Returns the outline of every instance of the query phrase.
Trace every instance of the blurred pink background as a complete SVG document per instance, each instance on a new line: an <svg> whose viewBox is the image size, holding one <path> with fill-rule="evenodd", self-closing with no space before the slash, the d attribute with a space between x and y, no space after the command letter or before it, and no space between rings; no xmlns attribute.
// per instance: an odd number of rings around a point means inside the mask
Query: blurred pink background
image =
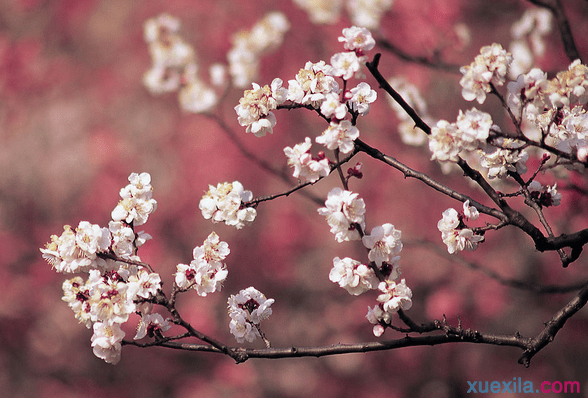
<svg viewBox="0 0 588 398"><path fill-rule="evenodd" d="M256 196L281 192L296 184L293 177L288 185L251 162L210 117L180 112L176 95L150 96L140 80L151 64L141 28L144 21L165 11L182 19L181 35L195 48L202 71L215 62L225 62L232 33L249 28L269 10L283 11L292 25L281 47L264 58L259 84L269 84L274 77L290 80L307 61L326 60L342 49L336 38L351 23L345 14L336 25L312 25L307 14L289 1L250 0L230 1L1 0L0 5L0 337L0 394L4 397L242 397L465 397L469 381L509 381L516 377L539 385L543 381L580 381L583 396L588 396L588 316L585 308L567 323L553 342L533 359L529 370L518 364L520 349L461 344L319 358L267 360L253 359L237 366L230 358L212 354L123 347L122 361L114 367L93 356L90 344L91 331L78 324L60 295L64 275L54 273L37 250L66 224L77 225L81 219L105 226L130 172L150 172L158 208L143 228L154 237L140 250L140 257L160 273L168 294L177 262L190 262L193 250L213 230L230 245L229 276L221 292L204 298L188 293L180 296L179 309L196 328L236 346L227 328L226 297L252 285L276 301L273 315L262 326L275 347L324 345L376 340L366 319L367 305L374 305L376 292L354 298L327 279L334 256L366 257L362 245L335 242L324 219L316 213L318 205L298 193L259 205L257 221L240 231L204 220L197 205L209 184L238 180ZM410 316L419 323L447 315L448 321L489 333L535 336L546 321L572 297L574 293L545 295L509 288L438 253L446 252L436 225L444 209L461 205L360 154L353 160L364 163L364 180L352 180L350 187L364 198L367 208L367 229L389 222L402 231L405 244L402 254L403 275L414 294ZM430 55L434 50L451 44L455 23L467 23L472 43L460 50L449 48L442 53L449 63L468 65L482 46L496 42L508 46L511 26L530 4L521 0L484 1L448 0L440 2L397 0L380 25L382 34L411 54ZM509 278L544 284L572 284L588 279L586 254L564 271L555 253L539 254L528 237L511 227L488 236L477 252L460 255ZM278 111L274 134L260 139L246 134L233 113L243 90L233 89L217 111L248 149L277 167L288 171L282 149L322 133L326 123L307 111ZM358 124L364 141L484 203L489 202L456 174L445 176L429 160L428 150L403 146L395 130L397 119L380 90L381 99ZM404 76L420 88L432 116L454 121L459 110L475 106L460 99L459 76L403 62L384 52L381 63L384 76ZM586 198L564 190L561 206L546 212L557 234L588 227ZM564 2L581 54L588 58L588 2L579 0ZM569 65L555 30L547 39L547 54L538 65L551 73ZM308 190L321 198L339 183L335 174ZM496 122L508 127L496 98L479 108L492 113ZM128 321L127 338L132 338L137 318ZM423 238L435 242L435 249L415 243ZM404 337L388 329L382 339ZM554 183L548 174L539 181ZM373 77L365 79L375 88Z"/></svg>

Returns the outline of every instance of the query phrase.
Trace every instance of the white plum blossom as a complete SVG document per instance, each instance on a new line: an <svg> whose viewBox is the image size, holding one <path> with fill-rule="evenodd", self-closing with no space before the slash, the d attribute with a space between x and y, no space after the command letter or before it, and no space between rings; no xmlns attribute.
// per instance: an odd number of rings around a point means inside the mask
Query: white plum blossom
<svg viewBox="0 0 588 398"><path fill-rule="evenodd" d="M332 282L340 284L338 285L345 289L352 295L359 295L371 289L375 289L377 286L379 281L373 269L368 266L348 257L341 259L338 257L333 258L333 267L329 274L329 278Z"/></svg>
<svg viewBox="0 0 588 398"><path fill-rule="evenodd" d="M557 190L557 183L552 186L542 186L538 181L534 180L528 186L528 190L531 197L534 200L542 206L548 207L549 206L559 206L561 202L562 195Z"/></svg>
<svg viewBox="0 0 588 398"><path fill-rule="evenodd" d="M442 235L442 240L447 246L449 254L453 254L457 251L470 250L475 250L480 242L484 240L484 236L476 234L463 223L463 218L466 217L474 220L478 217L479 213L475 207L469 206L469 201L464 202L464 213L460 215L455 209L449 208L442 213L443 218L438 222L437 226Z"/></svg>
<svg viewBox="0 0 588 398"><path fill-rule="evenodd" d="M360 70L361 66L361 60L355 52L343 52L335 54L331 57L330 62L332 66L332 76L340 77L344 80L348 80L352 78Z"/></svg>
<svg viewBox="0 0 588 398"><path fill-rule="evenodd" d="M292 148L288 147L284 148L284 152L288 159L288 164L294 168L293 177L302 179L302 181L315 182L322 177L328 176L330 172L329 160L324 155L324 153L319 153L318 157L314 158L310 153L310 149L312 145L310 137L306 137L304 143L298 144Z"/></svg>
<svg viewBox="0 0 588 398"><path fill-rule="evenodd" d="M516 81L507 83L508 96L507 94L507 103L512 111L517 115L522 111L521 107L524 105L524 110L532 115L537 115L543 112L544 104L543 96L548 87L547 73L538 68L533 68L528 73L518 75Z"/></svg>
<svg viewBox="0 0 588 398"><path fill-rule="evenodd" d="M212 232L206 239L202 246L195 247L193 251L193 260L189 265L183 264L178 264L176 268L175 281L176 285L182 290L193 289L201 296L205 296L216 291L221 291L223 282L225 281L228 274L226 267L222 262L230 252L227 242L222 242L216 233Z"/></svg>
<svg viewBox="0 0 588 398"><path fill-rule="evenodd" d="M362 198L358 198L358 194L337 187L332 189L329 193L324 207L317 210L320 215L325 216L330 228L331 233L335 234L335 239L339 242L362 239L355 225L358 224L363 230L365 227L365 204Z"/></svg>
<svg viewBox="0 0 588 398"><path fill-rule="evenodd" d="M376 101L377 97L377 92L370 87L368 83L362 82L355 87L350 90L349 94L350 94L348 103L353 111L358 112L359 115L364 116L368 114L370 109L370 104Z"/></svg>
<svg viewBox="0 0 588 398"><path fill-rule="evenodd" d="M265 136L268 132L273 134L273 128L276 123L275 115L271 111L277 108L277 106L284 102L286 98L286 89L281 87L282 81L277 78L272 81L271 87L267 85L262 87L255 83L252 83L253 89L245 91L243 97L239 100L239 104L234 108L238 116L238 121L241 126L246 126L246 133L253 132L255 136L260 137Z"/></svg>
<svg viewBox="0 0 588 398"><path fill-rule="evenodd" d="M344 48L351 51L355 51L361 54L363 54L370 50L374 47L376 43L372 36L370 31L364 27L353 26L349 28L344 28L342 32L343 36L338 37L338 42L343 42Z"/></svg>
<svg viewBox="0 0 588 398"><path fill-rule="evenodd" d="M92 328L92 319L90 298L91 298L89 283L84 282L80 276L64 281L62 285L63 295L62 300L68 303L68 305L72 310L76 319L88 328Z"/></svg>
<svg viewBox="0 0 588 398"><path fill-rule="evenodd" d="M325 101L320 105L320 110L323 115L328 118L334 117L335 119L342 120L346 116L347 112L347 106L339 101L339 95L335 93L329 93L325 95Z"/></svg>
<svg viewBox="0 0 588 398"><path fill-rule="evenodd" d="M486 145L483 149L478 152L480 155L480 165L488 170L488 179L503 178L507 176L509 172L515 172L519 174L523 174L527 171L526 162L529 156L527 152L522 147L522 143L516 141L511 139L500 137L494 141L499 147L491 145Z"/></svg>
<svg viewBox="0 0 588 398"><path fill-rule="evenodd" d="M332 66L328 65L323 61L317 63L307 62L304 68L300 69L294 80L289 80L287 99L294 103L313 106L315 109L319 109L327 94L332 93L339 94L340 90L339 86L332 74Z"/></svg>
<svg viewBox="0 0 588 398"><path fill-rule="evenodd" d="M343 0L292 0L296 5L307 12L311 22L317 24L331 24L338 21L343 4Z"/></svg>
<svg viewBox="0 0 588 398"><path fill-rule="evenodd" d="M412 291L406 284L405 279L402 279L399 284L391 280L386 280L379 283L378 288L381 293L377 298L378 302L382 303L382 310L387 313L392 314L398 312L399 309L406 310L410 309L412 305Z"/></svg>
<svg viewBox="0 0 588 398"><path fill-rule="evenodd" d="M456 124L458 131L458 137L461 148L467 150L474 150L484 144L489 135L490 130L493 124L492 119L490 114L480 111L475 108L472 108L464 113L461 109L457 118Z"/></svg>
<svg viewBox="0 0 588 398"><path fill-rule="evenodd" d="M249 287L240 291L237 295L231 295L228 299L228 314L231 319L230 324L230 330L238 342L242 343L246 340L250 342L254 341L256 337L261 337L258 328L261 321L267 319L272 313L271 305L276 301L273 299L268 299L259 291L253 287Z"/></svg>
<svg viewBox="0 0 588 398"><path fill-rule="evenodd" d="M481 104L485 101L487 93L491 91L491 83L496 86L503 85L505 80L509 65L512 60L512 55L503 49L501 45L495 43L489 46L485 46L481 48L480 54L475 57L474 62L467 66L463 66L460 70L463 76L459 83L462 87L462 95L465 100L470 101L476 100Z"/></svg>
<svg viewBox="0 0 588 398"><path fill-rule="evenodd" d="M229 72L233 80L233 85L240 88L244 88L257 78L259 71L262 56L279 47L283 40L284 35L290 29L290 24L286 16L280 12L271 12L267 14L248 31L240 31L233 35L232 41L233 45L227 54L227 58L229 63Z"/></svg>
<svg viewBox="0 0 588 398"><path fill-rule="evenodd" d="M381 19L384 15L393 5L393 0L347 0L346 6L348 14L354 25L361 26L373 30L379 27Z"/></svg>
<svg viewBox="0 0 588 398"><path fill-rule="evenodd" d="M452 161L456 162L458 160L458 156L461 149L457 137L457 127L455 123L450 123L444 120L439 120L435 126L431 130L431 134L429 137L429 148L432 154L431 160L448 161Z"/></svg>
<svg viewBox="0 0 588 398"><path fill-rule="evenodd" d="M142 314L140 323L139 323L136 334L133 339L138 340L145 338L146 336L153 337L156 332L165 332L171 328L169 321L164 319L162 315L158 313L150 313L148 314Z"/></svg>
<svg viewBox="0 0 588 398"><path fill-rule="evenodd" d="M112 219L115 221L123 221L128 224L132 224L136 226L144 224L147 220L149 215L157 209L157 202L152 197L151 175L145 172L140 174L132 173L128 179L130 183L120 191L121 200L112 212Z"/></svg>
<svg viewBox="0 0 588 398"><path fill-rule="evenodd" d="M99 358L103 359L106 363L117 364L121 358L121 348L122 350L121 342L125 335L125 332L121 330L119 323L96 322L93 326L94 333L91 339L94 354Z"/></svg>
<svg viewBox="0 0 588 398"><path fill-rule="evenodd" d="M232 183L220 183L215 187L209 184L209 191L205 193L199 204L199 207L205 219L212 219L213 222L225 222L225 224L233 226L238 229L242 229L246 224L253 222L256 216L256 210L251 207L244 206L244 203L252 200L253 196L251 191L244 190L243 185L237 180Z"/></svg>
<svg viewBox="0 0 588 398"><path fill-rule="evenodd" d="M401 240L401 231L394 228L394 224L386 223L382 225L374 227L369 235L365 234L362 238L362 241L365 247L370 249L368 256L369 260L374 262L381 268L383 263L393 264L398 260L394 258L398 256L403 246ZM396 279L394 276L390 279Z"/></svg>
<svg viewBox="0 0 588 398"><path fill-rule="evenodd" d="M105 266L105 261L96 255L107 252L110 246L110 231L106 228L102 228L95 224L91 224L86 221L82 221L74 231L69 225L64 226L64 231L61 236L51 235L51 242L47 243L45 247L40 249L43 258L51 264L55 268L57 272L72 273L84 271L91 269Z"/></svg>
<svg viewBox="0 0 588 398"><path fill-rule="evenodd" d="M160 289L161 291L161 279L158 273L151 273L144 269L139 269L136 275L131 275L128 279L128 294L132 297L147 299L151 296L155 296Z"/></svg>
<svg viewBox="0 0 588 398"><path fill-rule="evenodd" d="M323 132L321 136L316 137L315 141L320 144L324 145L329 149L333 150L338 148L343 153L350 153L354 148L354 140L359 137L359 130L354 126L353 126L349 120L343 120L337 123L331 122L329 127Z"/></svg>
<svg viewBox="0 0 588 398"><path fill-rule="evenodd" d="M92 318L92 322L104 322L121 324L127 321L129 317L136 309L136 305L133 301L133 292L129 291L129 286L118 273L114 273L100 278L93 280L92 274L89 279L92 284L90 301Z"/></svg>
<svg viewBox="0 0 588 398"><path fill-rule="evenodd" d="M479 212L476 207L468 205L470 204L470 200L466 200L463 204L463 213L466 218L470 220L477 220L479 217Z"/></svg>

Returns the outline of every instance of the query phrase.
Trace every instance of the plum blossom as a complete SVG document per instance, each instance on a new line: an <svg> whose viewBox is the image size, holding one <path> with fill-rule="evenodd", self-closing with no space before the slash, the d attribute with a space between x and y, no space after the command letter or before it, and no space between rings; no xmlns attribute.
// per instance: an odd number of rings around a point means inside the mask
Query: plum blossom
<svg viewBox="0 0 588 398"><path fill-rule="evenodd" d="M244 190L243 185L237 180L232 183L220 183L215 187L209 184L209 191L205 193L199 204L199 207L205 219L211 219L215 223L224 221L225 224L233 226L238 229L242 229L246 224L253 222L256 216L256 211L254 208L245 206L244 203L250 201L253 197L252 192Z"/></svg>
<svg viewBox="0 0 588 398"><path fill-rule="evenodd" d="M236 87L243 88L250 84L258 75L262 56L279 47L283 41L283 37L290 27L290 23L284 14L280 12L271 12L267 14L248 31L241 31L233 35L232 42L233 45L227 54L229 66L229 72Z"/></svg>
<svg viewBox="0 0 588 398"><path fill-rule="evenodd" d="M136 334L133 339L138 340L145 338L146 336L153 337L156 332L165 332L171 328L169 321L164 319L161 314L155 313L151 313L149 314L142 314L140 323L138 325Z"/></svg>
<svg viewBox="0 0 588 398"><path fill-rule="evenodd" d="M333 150L338 148L343 153L350 153L354 148L354 140L359 137L359 130L354 126L353 126L349 120L343 120L337 123L331 122L329 127L323 132L321 136L316 137L315 141L320 144L324 145L329 149Z"/></svg>
<svg viewBox="0 0 588 398"><path fill-rule="evenodd" d="M288 147L284 148L284 152L288 159L288 164L294 168L293 177L299 178L303 181L315 182L322 177L328 176L330 172L329 160L325 157L323 152L320 152L316 158L311 155L310 150L312 145L310 137L306 137L304 143L298 144L292 148Z"/></svg>
<svg viewBox="0 0 588 398"><path fill-rule="evenodd" d="M335 119L342 120L346 116L347 112L347 106L339 101L339 95L335 93L329 93L325 95L325 101L320 105L320 110L323 115L328 118L334 117Z"/></svg>
<svg viewBox="0 0 588 398"><path fill-rule="evenodd" d="M343 42L344 48L351 51L356 51L361 55L372 49L376 44L369 30L363 27L353 26L349 28L344 28L342 32L343 36L338 37L338 42Z"/></svg>
<svg viewBox="0 0 588 398"><path fill-rule="evenodd" d="M448 161L457 161L460 150L459 142L457 136L457 127L455 123L450 123L444 120L439 120L435 126L431 130L431 134L429 137L429 148L432 154L431 160Z"/></svg>
<svg viewBox="0 0 588 398"><path fill-rule="evenodd" d="M503 49L501 45L495 43L489 46L485 46L481 48L480 54L475 57L474 62L467 66L463 66L460 70L463 76L459 83L462 87L462 96L467 101L477 100L481 104L485 101L487 93L491 91L491 83L496 86L503 86L509 65L512 60L512 55Z"/></svg>
<svg viewBox="0 0 588 398"><path fill-rule="evenodd" d="M183 264L178 264L176 268L175 281L176 285L182 290L193 289L201 296L205 296L216 291L221 291L222 285L228 274L226 267L222 262L230 252L227 242L222 242L216 233L212 232L206 239L202 246L195 247L193 251L193 260L189 265Z"/></svg>
<svg viewBox="0 0 588 398"><path fill-rule="evenodd" d="M358 224L363 230L365 227L365 221L364 217L365 211L365 204L362 198L358 198L358 194L337 187L332 189L329 193L324 207L317 210L319 214L326 217L327 222L331 228L330 231L335 235L335 239L339 242L362 239L355 225Z"/></svg>
<svg viewBox="0 0 588 398"><path fill-rule="evenodd" d="M383 304L382 310L388 313L396 313L399 309L406 310L410 309L412 305L412 291L406 284L405 279L401 279L400 284L390 280L381 281L378 287L381 293L376 300Z"/></svg>
<svg viewBox="0 0 588 398"><path fill-rule="evenodd" d="M122 347L121 343L125 335L125 332L121 330L119 323L97 322L93 326L94 333L91 339L94 354L99 358L103 359L106 363L117 364L121 358L121 351Z"/></svg>
<svg viewBox="0 0 588 398"><path fill-rule="evenodd" d="M268 132L273 134L273 128L277 122L272 110L285 101L286 95L285 88L283 88L281 79L276 78L272 82L271 87L267 85L262 87L255 83L252 84L253 89L245 91L243 97L239 100L239 104L234 108L238 116L238 121L241 126L245 126L247 133L252 132L255 136L260 137L265 136Z"/></svg>
<svg viewBox="0 0 588 398"><path fill-rule="evenodd" d="M437 226L442 235L442 240L447 246L449 254L453 254L457 251L470 250L475 250L480 242L484 240L484 236L476 234L470 229L465 226L463 219L468 218L473 220L477 219L479 213L475 207L469 205L469 200L464 203L464 212L460 215L454 208L449 208L442 213L443 218L438 222Z"/></svg>
<svg viewBox="0 0 588 398"><path fill-rule="evenodd" d="M464 113L461 109L457 118L456 124L458 131L458 140L462 149L469 150L474 150L483 145L488 137L491 128L493 124L492 119L490 114L480 111L475 108L472 108Z"/></svg>
<svg viewBox="0 0 588 398"><path fill-rule="evenodd" d="M352 295L359 295L370 289L375 289L377 286L379 281L373 270L368 266L348 257L341 259L339 257L335 257L333 261L333 267L329 274L329 278L332 282L340 284L338 285L345 289Z"/></svg>
<svg viewBox="0 0 588 398"><path fill-rule="evenodd" d="M401 240L401 231L394 228L394 225L388 223L374 227L369 235L365 234L362 238L363 245L370 250L368 256L369 260L375 262L381 269L383 262L391 264L395 263L395 258L400 252L403 246ZM390 279L395 279L394 277Z"/></svg>
<svg viewBox="0 0 588 398"><path fill-rule="evenodd" d="M358 112L359 115L364 116L368 114L370 109L370 104L376 101L377 97L377 92L370 87L368 83L362 82L355 87L350 90L349 95L349 99L348 103L353 111Z"/></svg>
<svg viewBox="0 0 588 398"><path fill-rule="evenodd" d="M528 188L529 194L531 198L542 206L548 207L549 206L558 206L561 202L562 195L557 190L557 183L552 186L544 186L535 180L529 184Z"/></svg>
<svg viewBox="0 0 588 398"><path fill-rule="evenodd" d="M509 172L515 172L519 174L523 174L527 171L526 162L529 156L527 152L522 148L523 144L511 139L499 137L495 142L499 146L487 145L478 152L480 155L480 165L488 170L488 179L503 178L507 176Z"/></svg>
<svg viewBox="0 0 588 398"><path fill-rule="evenodd" d="M132 224L136 226L146 223L149 215L157 209L157 202L152 197L151 175L145 172L140 174L132 173L128 179L130 183L120 191L121 200L112 212L112 219L115 221L123 221L128 224Z"/></svg>
<svg viewBox="0 0 588 398"><path fill-rule="evenodd" d="M330 62L332 66L332 76L340 77L344 80L349 80L359 71L361 67L361 60L355 52L343 52L335 54L331 57Z"/></svg>
<svg viewBox="0 0 588 398"><path fill-rule="evenodd" d="M263 294L253 287L249 287L240 291L237 295L231 295L228 299L228 313L231 320L229 325L231 332L239 343L243 343L246 340L250 342L254 341L256 337L261 337L259 330L259 325L261 321L267 319L272 313L271 305L276 301L273 299L267 299Z"/></svg>
<svg viewBox="0 0 588 398"><path fill-rule="evenodd" d="M307 62L304 68L300 69L294 80L289 80L287 99L295 103L305 105L310 105L317 109L319 109L327 94L332 93L339 94L340 90L339 86L332 74L332 66L328 65L323 61L317 63Z"/></svg>
<svg viewBox="0 0 588 398"><path fill-rule="evenodd" d="M132 275L128 277L129 295L132 297L147 299L151 296L155 296L161 288L161 279L158 273L150 273L143 269L139 269L136 275Z"/></svg>
<svg viewBox="0 0 588 398"><path fill-rule="evenodd" d="M87 271L93 268L104 267L105 261L96 254L107 252L110 246L111 237L108 228L102 228L95 224L91 224L86 221L82 221L74 231L69 225L64 226L64 231L61 236L51 235L51 242L47 243L45 247L40 249L43 258L51 264L55 268L57 272L72 273L83 271Z"/></svg>

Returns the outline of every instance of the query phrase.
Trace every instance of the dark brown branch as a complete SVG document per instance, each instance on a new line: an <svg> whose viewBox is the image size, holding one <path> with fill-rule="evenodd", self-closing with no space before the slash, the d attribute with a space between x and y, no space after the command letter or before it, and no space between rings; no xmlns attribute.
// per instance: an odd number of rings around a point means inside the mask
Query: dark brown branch
<svg viewBox="0 0 588 398"><path fill-rule="evenodd" d="M531 359L542 349L555 339L556 335L566 322L569 319L581 309L585 306L588 301L588 284L581 289L575 297L571 300L546 323L546 327L533 339L532 338L529 345L518 362L528 367Z"/></svg>
<svg viewBox="0 0 588 398"><path fill-rule="evenodd" d="M337 344L319 347L296 347L253 349L234 347L228 349L237 354L235 360L240 363L252 358L276 359L280 358L317 357L354 353L362 353L395 349L414 346L431 346L450 343L473 343L517 347L526 350L529 339L523 338L517 334L512 336L485 334L467 329L456 332L457 328L449 328L452 329L444 334L412 337L408 335L401 339L372 342L365 342L353 344ZM222 351L209 345L183 343L166 341L154 345L175 349L210 352L215 353L223 353ZM141 347L146 347L140 343L128 342L126 344Z"/></svg>
<svg viewBox="0 0 588 398"><path fill-rule="evenodd" d="M230 127L226 124L222 118L213 114L204 114L218 124L218 125L244 156L264 170L276 176L286 183L290 183L290 175L283 171L273 167L270 163L256 155L248 149L245 146ZM303 195L318 204L322 204L323 200L309 192L303 191Z"/></svg>
<svg viewBox="0 0 588 398"><path fill-rule="evenodd" d="M420 117L416 112L391 86L378 69L381 54L377 53L371 62L367 62L366 66L370 72L378 82L379 86L387 92L403 109L411 118L415 122L415 126L424 131L427 135L431 135L431 129Z"/></svg>
<svg viewBox="0 0 588 398"><path fill-rule="evenodd" d="M415 170L405 165L396 159L383 153L377 149L372 147L357 138L355 144L359 151L364 152L370 156L383 162L395 168L403 173L405 178L414 178L419 180L434 189L450 197L463 202L470 200L470 204L478 209L482 213L490 215L502 221L506 220L506 215L499 210L484 205L464 194L458 192L436 181L424 173Z"/></svg>
<svg viewBox="0 0 588 398"><path fill-rule="evenodd" d="M451 260L451 262L463 265L471 269L482 273L501 284L512 288L529 291L538 294L562 294L577 291L587 284L588 280L570 285L546 285L531 283L516 279L506 278L494 271L475 262L466 260L460 256L452 255L442 248L433 242L426 240L417 240L415 241L402 241L406 246L413 245L417 245L433 252L438 255Z"/></svg>
<svg viewBox="0 0 588 398"><path fill-rule="evenodd" d="M456 74L460 74L460 66L443 62L435 57L429 57L409 54L388 40L383 38L378 38L376 41L378 45L400 59L404 61L421 65L432 69L436 69Z"/></svg>
<svg viewBox="0 0 588 398"><path fill-rule="evenodd" d="M578 50L567 18L562 5L561 0L527 0L531 3L549 10L553 15L556 21L565 52L570 61L573 61L577 59L581 59L581 57Z"/></svg>

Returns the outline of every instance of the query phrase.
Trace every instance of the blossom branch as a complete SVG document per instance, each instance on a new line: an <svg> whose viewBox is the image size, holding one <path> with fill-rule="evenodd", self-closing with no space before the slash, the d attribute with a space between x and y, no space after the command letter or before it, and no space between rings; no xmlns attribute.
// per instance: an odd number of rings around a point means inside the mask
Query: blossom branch
<svg viewBox="0 0 588 398"><path fill-rule="evenodd" d="M424 56L414 55L409 54L385 38L378 38L376 41L378 45L389 52L402 60L412 63L415 63L429 68L436 69L455 74L459 74L459 66L457 65L446 63L438 59L436 55L432 58Z"/></svg>
<svg viewBox="0 0 588 398"><path fill-rule="evenodd" d="M417 240L412 242L403 242L407 245L414 244L424 248L438 255L476 271L480 272L502 285L517 289L530 291L537 294L561 294L576 291L586 285L588 281L584 281L568 285L545 285L534 283L529 283L518 279L506 278L498 273L473 261L467 260L460 256L449 255L446 250L439 248L437 244L427 240Z"/></svg>
<svg viewBox="0 0 588 398"><path fill-rule="evenodd" d="M561 0L527 0L531 3L547 9L552 13L556 20L566 55L567 55L570 61L573 61L581 58L574 39L569 22L562 6Z"/></svg>
<svg viewBox="0 0 588 398"><path fill-rule="evenodd" d="M556 335L563 327L566 322L581 309L585 306L588 301L588 284L586 284L570 301L547 322L545 328L534 338L528 343L528 346L518 362L528 367L531 359L542 349L552 341L553 341Z"/></svg>

